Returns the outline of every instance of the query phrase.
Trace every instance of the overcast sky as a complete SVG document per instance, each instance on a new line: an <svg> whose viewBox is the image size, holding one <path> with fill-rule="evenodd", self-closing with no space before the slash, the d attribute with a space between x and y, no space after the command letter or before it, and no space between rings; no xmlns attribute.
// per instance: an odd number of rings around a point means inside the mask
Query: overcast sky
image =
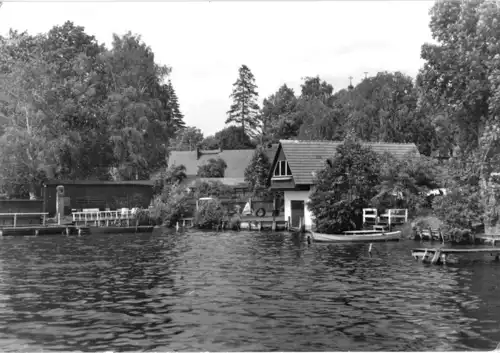
<svg viewBox="0 0 500 353"><path fill-rule="evenodd" d="M356 1L247 2L226 1L222 2L62 2L40 3L6 2L0 9L0 34L6 34L10 28L33 33L47 32L52 26L62 24L68 20L85 27L87 33L94 35L99 41L110 45L113 33L123 34L129 30L139 35L153 49L157 62L172 67L171 78L179 98L181 108L187 124L199 127L208 136L224 127L227 111L231 102L229 96L241 65L246 64L254 73L261 101L285 83L298 93L302 77L318 75L338 89L345 88L349 82L348 77L352 75L354 84L364 77L364 72L373 75L380 71L401 71L414 77L421 65L420 50L422 43L431 41L428 12L433 3L428 1Z"/></svg>

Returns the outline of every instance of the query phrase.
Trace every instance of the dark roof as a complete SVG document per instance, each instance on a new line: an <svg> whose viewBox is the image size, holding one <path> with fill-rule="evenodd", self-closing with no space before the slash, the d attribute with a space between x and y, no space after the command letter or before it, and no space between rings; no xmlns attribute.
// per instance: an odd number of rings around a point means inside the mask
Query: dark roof
<svg viewBox="0 0 500 353"><path fill-rule="evenodd" d="M280 148L282 148L291 170L295 184L313 184L314 178L312 172L323 169L325 165L325 161L335 155L337 147L344 142L332 141L312 141L290 140L280 140ZM418 156L420 155L416 146L414 143L407 144L385 143L372 143L366 142L362 144L371 147L373 151L380 153L389 152L397 158L402 158L410 152L415 152ZM276 161L274 160L273 167Z"/></svg>
<svg viewBox="0 0 500 353"><path fill-rule="evenodd" d="M245 169L249 164L255 151L254 149L249 149L245 150L219 150L199 151L200 155L198 160L198 151L172 151L169 157L168 164L171 165L184 165L186 168L186 175L197 175L198 167L202 165L212 158L217 158L219 157L225 161L227 165L224 176L227 178L244 178L244 173ZM270 161L274 160L274 155L277 149L277 145L266 150Z"/></svg>
<svg viewBox="0 0 500 353"><path fill-rule="evenodd" d="M88 180L75 180L77 181L69 180L50 180L45 182L44 181L44 185L85 185L103 185L114 186L118 185L141 186L152 186L154 183L154 181L148 180L144 180L122 181L110 181Z"/></svg>

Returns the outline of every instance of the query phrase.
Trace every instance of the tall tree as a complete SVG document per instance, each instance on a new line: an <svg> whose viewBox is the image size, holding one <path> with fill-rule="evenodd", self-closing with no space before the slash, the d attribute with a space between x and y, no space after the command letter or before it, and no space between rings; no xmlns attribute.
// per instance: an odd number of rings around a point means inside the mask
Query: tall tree
<svg viewBox="0 0 500 353"><path fill-rule="evenodd" d="M248 149L252 149L256 147L252 142L249 137L244 131L242 127L234 126L228 126L215 134L215 138L218 142L219 147L225 150Z"/></svg>
<svg viewBox="0 0 500 353"><path fill-rule="evenodd" d="M277 92L264 99L261 113L263 125L263 135L267 142L276 142L282 139L287 139L296 136L300 127L300 124L297 120L297 99L293 90L285 84L279 88Z"/></svg>
<svg viewBox="0 0 500 353"><path fill-rule="evenodd" d="M266 188L267 184L267 179L271 165L269 158L264 148L260 146L255 151L249 164L245 170L244 174L245 180L250 186L250 188L254 193L261 189Z"/></svg>
<svg viewBox="0 0 500 353"><path fill-rule="evenodd" d="M259 115L259 107L257 103L258 93L257 93L254 75L246 65L242 65L239 70L239 77L233 85L233 91L230 97L234 100L227 114L226 124L233 123L240 124L244 133L255 133L255 130L261 127Z"/></svg>

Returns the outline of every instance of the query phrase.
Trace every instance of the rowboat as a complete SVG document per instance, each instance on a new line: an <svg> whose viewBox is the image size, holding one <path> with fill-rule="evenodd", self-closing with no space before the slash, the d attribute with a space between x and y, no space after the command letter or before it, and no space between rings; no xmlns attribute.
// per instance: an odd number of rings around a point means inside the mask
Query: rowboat
<svg viewBox="0 0 500 353"><path fill-rule="evenodd" d="M397 241L401 240L401 231L372 233L370 234L359 234L355 235L345 234L326 234L309 231L306 234L306 238L308 241L312 240L316 242L329 242L333 243L346 242L362 242L369 243L374 242Z"/></svg>

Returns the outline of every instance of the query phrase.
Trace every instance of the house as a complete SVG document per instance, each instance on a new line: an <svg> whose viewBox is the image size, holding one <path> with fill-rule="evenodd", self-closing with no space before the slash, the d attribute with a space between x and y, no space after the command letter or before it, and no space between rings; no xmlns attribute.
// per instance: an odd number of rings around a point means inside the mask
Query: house
<svg viewBox="0 0 500 353"><path fill-rule="evenodd" d="M61 184L64 188L64 199L65 203L64 212L65 215L70 214L72 209L95 208L102 210L108 209L129 208L138 206L143 208L147 208L151 201L153 194L153 181L72 181L50 180L43 183L43 205L44 211L52 215L56 213L56 187Z"/></svg>
<svg viewBox="0 0 500 353"><path fill-rule="evenodd" d="M240 181L244 181L244 173L252 158L255 151L254 149L236 150L224 150L220 149L214 150L202 150L198 148L193 151L171 151L168 161L168 165L184 165L186 168L186 176L196 176L198 171L198 167L208 162L208 160L213 158L215 159L220 158L224 160L227 165L223 179L230 180L232 183L236 179ZM266 150L270 161L272 161L275 153L278 147L277 145L273 145Z"/></svg>
<svg viewBox="0 0 500 353"><path fill-rule="evenodd" d="M284 191L284 198L285 220L290 219L291 226L295 227L299 226L301 217L307 230L311 228L313 223L313 215L308 209L306 205L309 199L309 195L314 189L315 172L324 168L327 159L334 156L337 148L342 142L330 141L311 141L289 140L281 140L278 147L269 173L270 185L270 190L280 191ZM364 145L369 146L377 153L389 152L397 158L403 158L409 153L414 153L419 156L420 155L415 144L375 143L364 143Z"/></svg>

